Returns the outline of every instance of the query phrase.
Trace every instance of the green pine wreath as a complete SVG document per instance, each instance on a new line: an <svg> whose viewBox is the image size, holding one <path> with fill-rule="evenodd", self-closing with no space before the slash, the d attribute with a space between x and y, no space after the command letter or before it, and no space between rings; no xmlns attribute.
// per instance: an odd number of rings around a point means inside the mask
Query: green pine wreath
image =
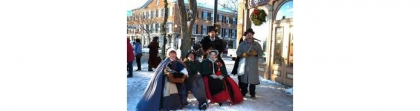
<svg viewBox="0 0 420 111"><path fill-rule="evenodd" d="M256 26L260 26L262 24L266 22L266 17L267 15L264 10L260 9L259 9L256 7L253 11L251 15L251 19Z"/></svg>

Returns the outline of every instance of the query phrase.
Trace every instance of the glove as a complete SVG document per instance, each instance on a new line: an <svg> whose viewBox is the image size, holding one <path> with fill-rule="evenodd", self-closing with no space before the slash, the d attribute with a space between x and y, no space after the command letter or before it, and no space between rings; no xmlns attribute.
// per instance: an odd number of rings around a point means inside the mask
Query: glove
<svg viewBox="0 0 420 111"><path fill-rule="evenodd" d="M251 51L247 54L250 56L256 56L258 54L257 51L253 50L254 51Z"/></svg>
<svg viewBox="0 0 420 111"><path fill-rule="evenodd" d="M248 54L246 53L242 53L242 55L240 55L244 58L247 58L248 56Z"/></svg>

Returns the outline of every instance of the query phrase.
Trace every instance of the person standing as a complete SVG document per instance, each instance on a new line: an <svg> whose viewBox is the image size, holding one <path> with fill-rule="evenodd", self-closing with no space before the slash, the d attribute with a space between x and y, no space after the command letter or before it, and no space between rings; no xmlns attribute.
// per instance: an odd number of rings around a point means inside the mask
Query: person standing
<svg viewBox="0 0 420 111"><path fill-rule="evenodd" d="M226 47L226 42L218 37L217 36L217 31L214 26L210 26L208 32L208 36L204 37L201 41L200 43L202 47L203 53L204 51L203 59L208 58L209 52L211 50L218 50L216 51L220 52L217 56L218 60L223 64L225 64L222 58L222 52L225 51Z"/></svg>
<svg viewBox="0 0 420 111"><path fill-rule="evenodd" d="M241 81L241 92L244 97L247 94L248 90L248 85L249 87L249 91L252 98L255 98L255 95L256 85L260 84L258 70L258 61L263 55L263 51L261 45L257 42L254 41L254 36L255 32L250 28L243 34L246 35L246 40L240 44L236 52L237 56L242 58L246 58L245 65L245 74L240 77Z"/></svg>
<svg viewBox="0 0 420 111"><path fill-rule="evenodd" d="M161 58L158 57L158 52L159 54L158 49L160 48L159 45L158 41L158 37L154 37L152 41L149 45L148 47L149 49L149 54L148 67L148 71L153 71L152 68L157 68L158 64L161 62Z"/></svg>
<svg viewBox="0 0 420 111"><path fill-rule="evenodd" d="M140 42L140 39L135 39L136 43L135 41L134 48L135 54L137 66L137 70L135 71L140 71L141 69L141 64L142 50L142 46Z"/></svg>
<svg viewBox="0 0 420 111"><path fill-rule="evenodd" d="M133 76L133 66L132 64L134 60L134 55L133 48L130 42L129 38L127 38L127 69L128 73L127 77L130 78Z"/></svg>

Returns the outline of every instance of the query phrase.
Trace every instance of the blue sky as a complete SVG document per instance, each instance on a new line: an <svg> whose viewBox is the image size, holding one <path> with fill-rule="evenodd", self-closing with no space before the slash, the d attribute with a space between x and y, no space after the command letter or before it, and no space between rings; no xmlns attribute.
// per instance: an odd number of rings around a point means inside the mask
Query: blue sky
<svg viewBox="0 0 420 111"><path fill-rule="evenodd" d="M292 18L293 16L293 1L291 1L286 3L282 6L281 6L280 10L277 15L276 18L278 20L282 18L282 16L284 16L285 14L286 18Z"/></svg>

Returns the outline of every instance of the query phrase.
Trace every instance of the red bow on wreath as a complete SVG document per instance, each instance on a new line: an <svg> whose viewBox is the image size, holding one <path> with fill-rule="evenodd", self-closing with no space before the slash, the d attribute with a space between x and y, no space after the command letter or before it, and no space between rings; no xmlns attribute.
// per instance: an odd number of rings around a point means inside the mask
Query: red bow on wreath
<svg viewBox="0 0 420 111"><path fill-rule="evenodd" d="M253 11L254 16L255 15L258 15L258 10L255 8Z"/></svg>

